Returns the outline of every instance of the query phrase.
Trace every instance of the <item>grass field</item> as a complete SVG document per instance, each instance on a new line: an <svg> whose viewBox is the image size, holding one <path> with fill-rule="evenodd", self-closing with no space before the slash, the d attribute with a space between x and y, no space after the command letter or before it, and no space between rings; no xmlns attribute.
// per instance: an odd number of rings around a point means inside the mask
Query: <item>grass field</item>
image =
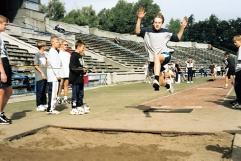
<svg viewBox="0 0 241 161"><path fill-rule="evenodd" d="M165 95L169 95L165 88L160 88L160 91L157 92L153 91L153 90L150 84L139 82L135 82L133 83L126 83L110 86L105 86L97 88L90 89L86 89L85 94L85 102L86 102L98 112L107 110L110 111L114 110L117 111L123 109L122 107L136 106L142 103ZM34 110L35 104L35 100L29 101L24 101L24 97L22 102L13 103L9 104L5 111L8 113L12 113L21 110L26 110L26 112L30 112ZM193 84L188 84L184 83L178 84L174 84L175 90L175 92L177 92L190 87L207 82L208 78L196 78Z"/></svg>

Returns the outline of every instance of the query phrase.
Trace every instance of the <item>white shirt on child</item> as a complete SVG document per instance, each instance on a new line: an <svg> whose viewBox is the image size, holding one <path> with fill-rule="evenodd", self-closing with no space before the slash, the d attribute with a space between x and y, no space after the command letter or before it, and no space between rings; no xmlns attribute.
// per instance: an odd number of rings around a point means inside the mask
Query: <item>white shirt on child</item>
<svg viewBox="0 0 241 161"><path fill-rule="evenodd" d="M62 65L61 78L69 78L69 68L70 58L71 54L68 52L61 50L60 49L59 55Z"/></svg>
<svg viewBox="0 0 241 161"><path fill-rule="evenodd" d="M47 65L48 63L47 72L47 81L49 82L53 82L58 81L58 79L56 79L61 77L61 66L62 68L61 60L59 56L59 54L57 50L53 48L51 48L47 54L46 56L47 58Z"/></svg>

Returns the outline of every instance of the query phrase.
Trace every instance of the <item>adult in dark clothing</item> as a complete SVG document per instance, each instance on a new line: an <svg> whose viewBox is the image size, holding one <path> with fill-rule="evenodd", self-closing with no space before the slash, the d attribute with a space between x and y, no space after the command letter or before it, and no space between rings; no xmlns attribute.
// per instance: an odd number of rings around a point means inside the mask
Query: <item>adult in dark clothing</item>
<svg viewBox="0 0 241 161"><path fill-rule="evenodd" d="M84 61L83 57L85 54L85 44L83 41L79 40L78 40L75 45L76 50L71 54L69 67L70 71L69 76L69 82L72 86L72 109L70 112L70 114L75 115L87 113L89 112L89 110L86 106L85 107L83 102L84 94L84 81L83 77L87 70L84 66Z"/></svg>
<svg viewBox="0 0 241 161"><path fill-rule="evenodd" d="M235 70L235 76L234 87L236 95L236 100L232 107L235 108L241 109L241 35L236 35L238 36L234 36L233 40L235 45L239 48L236 63L237 61L236 65Z"/></svg>

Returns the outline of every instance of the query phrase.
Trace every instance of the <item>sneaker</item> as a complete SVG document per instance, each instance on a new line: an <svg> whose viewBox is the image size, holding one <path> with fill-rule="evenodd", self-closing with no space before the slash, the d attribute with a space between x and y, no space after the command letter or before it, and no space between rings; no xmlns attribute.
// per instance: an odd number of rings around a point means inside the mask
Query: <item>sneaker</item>
<svg viewBox="0 0 241 161"><path fill-rule="evenodd" d="M191 82L187 81L188 84Z"/></svg>
<svg viewBox="0 0 241 161"><path fill-rule="evenodd" d="M71 115L79 115L79 112L77 108L73 108L70 112Z"/></svg>
<svg viewBox="0 0 241 161"><path fill-rule="evenodd" d="M58 104L62 104L62 99L60 97L56 97L58 98L56 99Z"/></svg>
<svg viewBox="0 0 241 161"><path fill-rule="evenodd" d="M241 109L241 105L237 102L233 104L232 107L234 109Z"/></svg>
<svg viewBox="0 0 241 161"><path fill-rule="evenodd" d="M0 124L4 124L2 125L7 124L11 124L12 122L12 120L7 118L4 114L3 112L1 115L0 113Z"/></svg>
<svg viewBox="0 0 241 161"><path fill-rule="evenodd" d="M68 99L63 99L63 103L62 101L63 104L68 104Z"/></svg>
<svg viewBox="0 0 241 161"><path fill-rule="evenodd" d="M52 109L54 110L47 111L48 114L55 114L56 115L60 113L59 111Z"/></svg>
<svg viewBox="0 0 241 161"><path fill-rule="evenodd" d="M171 84L169 89L166 90L171 94L174 93L174 89L172 85Z"/></svg>
<svg viewBox="0 0 241 161"><path fill-rule="evenodd" d="M84 109L84 113L86 114L90 112L90 109L88 105L87 104L83 104L82 108Z"/></svg>
<svg viewBox="0 0 241 161"><path fill-rule="evenodd" d="M81 106L79 107L77 107L78 113L80 115L86 114L85 113L85 111L83 107Z"/></svg>
<svg viewBox="0 0 241 161"><path fill-rule="evenodd" d="M193 81L190 82L193 83Z"/></svg>
<svg viewBox="0 0 241 161"><path fill-rule="evenodd" d="M47 111L46 110L46 109L44 105L39 105L36 109L36 111L41 112Z"/></svg>
<svg viewBox="0 0 241 161"><path fill-rule="evenodd" d="M153 82L153 87L155 91L159 91L159 86L160 88L159 82L155 79Z"/></svg>

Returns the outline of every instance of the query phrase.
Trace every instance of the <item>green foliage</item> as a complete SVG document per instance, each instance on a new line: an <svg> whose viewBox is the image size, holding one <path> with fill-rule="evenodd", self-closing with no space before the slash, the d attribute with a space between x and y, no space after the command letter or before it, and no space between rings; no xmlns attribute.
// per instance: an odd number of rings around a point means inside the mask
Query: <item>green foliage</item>
<svg viewBox="0 0 241 161"><path fill-rule="evenodd" d="M134 30L135 25L136 21L136 14L139 7L144 7L147 13L144 20L143 21L143 26L149 27L154 17L160 10L159 6L157 4L153 4L153 0L139 0L138 2L134 3L129 3L124 0L119 0L115 7L114 7L110 9L104 9L98 14L99 20L99 28L110 31L114 32L123 33L132 33Z"/></svg>
<svg viewBox="0 0 241 161"><path fill-rule="evenodd" d="M83 7L80 11L80 9L70 11L64 18L63 21L67 23L76 24L81 26L85 25L89 25L91 27L96 27L98 24L98 19L95 12L92 7L93 6L86 6L88 7Z"/></svg>
<svg viewBox="0 0 241 161"><path fill-rule="evenodd" d="M46 16L53 20L61 20L64 16L65 12L65 8L63 3L58 0L53 0L49 1L49 2L47 6L43 5L41 6L40 11L45 12L43 13L47 13L47 15Z"/></svg>
<svg viewBox="0 0 241 161"><path fill-rule="evenodd" d="M170 32L177 33L179 31L180 25L180 20L178 19L174 19L172 17L168 25L167 26L167 27Z"/></svg>
<svg viewBox="0 0 241 161"><path fill-rule="evenodd" d="M189 25L186 31L186 33L185 40L190 41L206 43L208 43L218 48L228 50L236 51L236 47L233 44L232 40L233 36L234 36L241 33L241 19L239 18L236 20L231 20L227 21L223 20L219 20L215 15L211 15L209 18L203 21L200 21L196 23L193 20L190 24L190 18L189 21ZM192 14L191 18L194 20L193 16Z"/></svg>

